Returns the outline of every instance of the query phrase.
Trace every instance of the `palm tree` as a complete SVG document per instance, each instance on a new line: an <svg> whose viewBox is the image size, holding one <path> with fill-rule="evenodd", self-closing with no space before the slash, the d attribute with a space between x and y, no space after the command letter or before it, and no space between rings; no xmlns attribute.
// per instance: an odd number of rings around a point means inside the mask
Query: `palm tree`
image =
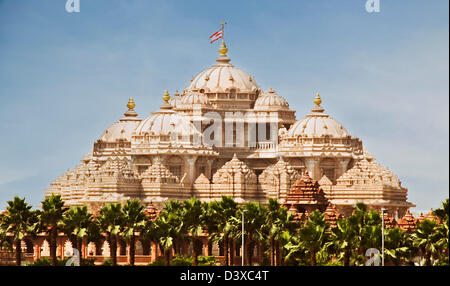
<svg viewBox="0 0 450 286"><path fill-rule="evenodd" d="M249 202L243 207L239 210L237 217L232 218L233 232L236 237L241 237L241 235L246 235L245 244L245 248L247 252L246 257L246 265L252 266L254 247L258 245L260 241L264 241L264 229L263 227L266 220L267 212L268 212L267 208L263 206L258 203L253 202ZM245 210L244 224L245 228L245 234L241 233L242 214Z"/></svg>
<svg viewBox="0 0 450 286"><path fill-rule="evenodd" d="M191 238L193 250L193 265L196 266L198 265L198 254L201 250L199 248L200 240L199 242L199 237L203 232L203 224L201 219L203 211L202 204L199 200L195 198L191 198L183 203L183 213L182 218L184 222L184 225Z"/></svg>
<svg viewBox="0 0 450 286"><path fill-rule="evenodd" d="M171 223L170 224L170 219L168 218L169 214L165 214L158 216L158 219L154 222L155 230L155 235L158 239L159 244L160 244L164 251L166 267L170 265L170 260L171 256L170 252L174 245L173 242L173 227Z"/></svg>
<svg viewBox="0 0 450 286"><path fill-rule="evenodd" d="M46 198L42 203L42 211L39 215L39 221L41 229L49 236L49 242L51 261L51 266L56 266L57 262L57 239L58 233L62 228L63 216L68 208L64 206L64 202L59 195L52 194L52 195Z"/></svg>
<svg viewBox="0 0 450 286"><path fill-rule="evenodd" d="M425 259L426 266L431 266L431 258L434 254L438 252L438 246L439 236L436 230L436 222L431 220L426 219L422 222L417 224L417 228L411 236L413 240L413 246L418 247Z"/></svg>
<svg viewBox="0 0 450 286"><path fill-rule="evenodd" d="M355 252L359 245L359 234L355 226L354 222L348 219L338 219L336 225L336 227L331 229L331 233L330 242L326 243L326 247L337 255L338 259L343 259L344 266L349 266L352 258Z"/></svg>
<svg viewBox="0 0 450 286"><path fill-rule="evenodd" d="M238 205L237 204L232 197L226 196L222 196L220 201L214 201L210 203L210 208L213 215L216 215L217 226L218 228L217 232L210 235L212 240L219 243L223 243L224 248L225 264L226 266L233 265L234 256L232 244L233 246L233 238L234 222L237 218Z"/></svg>
<svg viewBox="0 0 450 286"><path fill-rule="evenodd" d="M6 213L2 217L0 221L0 227L3 231L5 238L7 233L12 234L12 237L15 248L16 265L19 266L21 265L21 242L25 236L34 232L34 228L37 221L37 213L31 210L32 207L25 202L25 198L22 199L16 196L13 200L7 202L8 205L6 209Z"/></svg>
<svg viewBox="0 0 450 286"><path fill-rule="evenodd" d="M329 226L324 217L324 214L319 211L315 211L310 214L306 225L299 230L300 246L305 249L305 254L309 255L312 267L317 265L316 254L321 251L328 239L327 230Z"/></svg>
<svg viewBox="0 0 450 286"><path fill-rule="evenodd" d="M173 245L176 254L180 254L185 241L186 236L185 235L186 231L186 227L184 226L183 215L183 206L182 202L173 200L166 203L163 208L160 216L165 218L166 223L169 225L170 235L172 237Z"/></svg>
<svg viewBox="0 0 450 286"><path fill-rule="evenodd" d="M133 267L135 264L135 247L136 233L141 231L145 225L146 220L146 216L144 212L144 208L138 200L128 200L123 208L124 221L123 219L123 235L127 240L129 247L130 263Z"/></svg>
<svg viewBox="0 0 450 286"><path fill-rule="evenodd" d="M214 236L218 234L219 230L219 223L218 219L219 217L217 212L218 208L218 202L216 201L212 201L208 203L206 202L202 203L202 213L200 218L204 227L206 230L208 234L208 243L207 254L205 255L209 256L212 255L212 241Z"/></svg>
<svg viewBox="0 0 450 286"><path fill-rule="evenodd" d="M113 202L112 204L108 204L101 208L98 219L97 218L101 231L106 234L106 239L110 246L110 250L112 263L113 267L117 265L117 245L120 232L124 222L124 215L122 211L122 207L120 203L114 204Z"/></svg>
<svg viewBox="0 0 450 286"><path fill-rule="evenodd" d="M92 233L95 228L95 224L93 220L93 216L88 212L88 208L85 206L77 206L69 209L64 215L62 221L62 228L63 232L67 235L73 246L80 252L81 258L83 258L82 248L84 239L88 238L89 234Z"/></svg>
<svg viewBox="0 0 450 286"><path fill-rule="evenodd" d="M268 212L267 214L264 228L267 235L269 241L270 251L270 262L272 266L276 265L280 265L282 260L282 247L279 242L282 241L282 236L285 231L292 232L298 228L298 224L294 222L292 214L279 204L276 199L269 199Z"/></svg>
<svg viewBox="0 0 450 286"><path fill-rule="evenodd" d="M398 227L393 228L387 228L385 235L385 253L387 260L390 260L395 266L399 266L409 255L410 249L410 241L407 233L402 230Z"/></svg>
<svg viewBox="0 0 450 286"><path fill-rule="evenodd" d="M442 208L436 209L433 212L434 215L437 216L441 223L437 226L437 230L438 234L437 235L439 238L437 242L438 246L443 250L442 252L443 260L447 260L447 265L448 263L449 240L449 199L446 199L442 204Z"/></svg>

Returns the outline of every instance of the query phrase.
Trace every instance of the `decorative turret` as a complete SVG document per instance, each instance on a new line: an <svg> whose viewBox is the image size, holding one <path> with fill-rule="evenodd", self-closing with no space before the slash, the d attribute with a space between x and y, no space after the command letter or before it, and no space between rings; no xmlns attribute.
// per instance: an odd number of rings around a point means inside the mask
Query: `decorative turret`
<svg viewBox="0 0 450 286"><path fill-rule="evenodd" d="M326 209L328 202L318 182L314 180L305 172L300 179L296 181L287 196L285 205L295 205L298 209L302 209L306 212L312 212L315 210L319 210L323 212Z"/></svg>

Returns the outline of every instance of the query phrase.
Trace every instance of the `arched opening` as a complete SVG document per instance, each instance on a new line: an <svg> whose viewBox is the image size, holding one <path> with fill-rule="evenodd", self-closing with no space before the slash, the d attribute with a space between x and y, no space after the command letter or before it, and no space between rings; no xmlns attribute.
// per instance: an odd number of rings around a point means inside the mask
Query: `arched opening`
<svg viewBox="0 0 450 286"><path fill-rule="evenodd" d="M325 176L324 175L333 182L334 185L336 181L336 173L335 175L336 164L335 160L331 158L327 158L322 160L321 159L320 165L321 173L321 177Z"/></svg>
<svg viewBox="0 0 450 286"><path fill-rule="evenodd" d="M168 158L166 162L166 164L171 173L175 176L177 176L180 180L182 177L182 172L184 163L183 159L178 156L173 156L169 158Z"/></svg>

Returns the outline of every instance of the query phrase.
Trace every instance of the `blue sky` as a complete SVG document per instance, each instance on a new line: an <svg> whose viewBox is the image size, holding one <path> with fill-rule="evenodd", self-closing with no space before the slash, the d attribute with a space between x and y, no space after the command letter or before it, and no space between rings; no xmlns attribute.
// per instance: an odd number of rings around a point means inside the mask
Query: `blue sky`
<svg viewBox="0 0 450 286"><path fill-rule="evenodd" d="M25 196L30 203L38 205L51 181L69 168L73 168L106 128L122 116L128 97L135 97L137 111L143 119L159 107L163 90L182 90L194 75L215 63L218 45L210 45L207 38L219 28L218 22L228 21L225 31L232 63L250 73L263 89L273 88L287 99L299 120L312 109L314 93L320 92L326 112L346 127L352 135L360 137L366 147L380 163L395 172L409 190L409 200L416 204L419 212L438 207L449 192L449 15L448 0L422 1L402 1L380 0L380 13L366 13L365 0L319 1L207 1L81 0L80 13L66 13L64 0L0 0L0 209L15 195Z"/></svg>

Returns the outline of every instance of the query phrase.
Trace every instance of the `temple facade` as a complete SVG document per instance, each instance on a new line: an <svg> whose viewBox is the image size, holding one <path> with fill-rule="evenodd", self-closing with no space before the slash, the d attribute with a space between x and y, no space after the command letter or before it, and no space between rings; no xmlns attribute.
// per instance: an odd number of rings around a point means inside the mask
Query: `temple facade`
<svg viewBox="0 0 450 286"><path fill-rule="evenodd" d="M316 207L332 217L334 211L343 215L348 214L357 202L362 202L375 209L386 208L389 216L403 217L413 204L407 201L407 190L396 175L376 162L375 157L366 151L360 138L353 136L338 122L326 113L319 94L314 98L311 113L298 119L286 100L272 89L265 91L260 88L252 76L231 64L226 45L223 41L215 64L196 75L181 93L177 92L171 96L166 90L161 108L142 120L135 111L135 101L130 97L124 116L105 130L93 144L92 150L82 158L79 165L56 178L45 192L46 196L59 193L68 206L87 205L91 211L96 211L106 203L121 202L131 199L138 199L145 205L154 204L158 209L167 201L196 197L204 201L220 199L222 195L233 196L238 203L254 201L264 204L272 197L288 207L295 205L307 212L312 209L301 189L314 193Z"/></svg>

